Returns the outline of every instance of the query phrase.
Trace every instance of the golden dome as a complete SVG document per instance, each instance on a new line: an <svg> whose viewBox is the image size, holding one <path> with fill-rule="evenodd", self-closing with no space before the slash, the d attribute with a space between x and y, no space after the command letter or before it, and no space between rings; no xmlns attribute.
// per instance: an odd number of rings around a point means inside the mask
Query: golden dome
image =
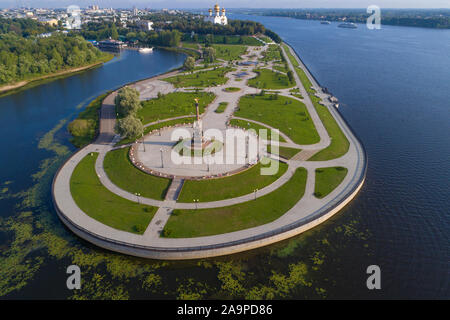
<svg viewBox="0 0 450 320"><path fill-rule="evenodd" d="M212 12L212 9L207 10L210 12Z"/></svg>
<svg viewBox="0 0 450 320"><path fill-rule="evenodd" d="M214 8L216 10L214 11L219 11L220 9L219 5L217 3Z"/></svg>
<svg viewBox="0 0 450 320"><path fill-rule="evenodd" d="M222 8L222 12L225 12L226 11L225 8Z"/></svg>

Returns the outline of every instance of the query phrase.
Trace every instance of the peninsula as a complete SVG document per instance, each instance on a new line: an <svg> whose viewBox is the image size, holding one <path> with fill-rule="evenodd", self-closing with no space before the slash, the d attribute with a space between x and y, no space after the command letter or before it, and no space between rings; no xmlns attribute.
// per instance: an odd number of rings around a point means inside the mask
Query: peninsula
<svg viewBox="0 0 450 320"><path fill-rule="evenodd" d="M358 192L364 182L367 162L363 146L339 114L335 98L321 88L290 46L285 43L276 43L267 35L260 34L252 37L237 37L236 44L203 43L190 40L181 43L201 53L201 59L187 58L183 69L131 84L101 98L98 136L64 163L55 176L52 189L54 205L59 216L65 225L80 237L101 247L131 255L157 259L192 259L230 254L263 246L286 239L316 226L340 211ZM245 143L229 150L230 140L218 138L229 134L230 130L243 133ZM219 156L232 161L221 163L211 159ZM270 174L262 174L270 168L278 168ZM176 162L181 154L187 162Z"/></svg>

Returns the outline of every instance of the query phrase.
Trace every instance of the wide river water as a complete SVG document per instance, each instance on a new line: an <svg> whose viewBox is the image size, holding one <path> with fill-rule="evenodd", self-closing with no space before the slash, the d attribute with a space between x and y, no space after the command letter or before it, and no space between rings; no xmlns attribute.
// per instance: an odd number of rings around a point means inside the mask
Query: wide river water
<svg viewBox="0 0 450 320"><path fill-rule="evenodd" d="M160 51L147 55L127 50L118 58L97 69L35 87L0 99L0 127L2 156L0 160L0 249L0 296L12 298L175 298L269 297L282 298L450 298L449 280L450 244L450 166L448 162L450 158L450 31L385 26L380 30L371 31L362 26L357 29L340 29L336 24L322 25L318 22L274 17L236 15L231 18L257 20L273 30L294 47L321 85L327 87L341 102L340 111L364 144L369 160L366 183L354 201L338 215L315 230L275 245L234 256L186 262L162 262L132 258L101 250L73 236L58 220L50 202L50 184L55 170L75 149L70 145L66 125L95 96L123 84L160 73L182 64L184 55ZM65 288L66 267L77 263L82 269L83 288L75 293ZM370 292L366 286L366 267L375 264L381 267L382 290Z"/></svg>

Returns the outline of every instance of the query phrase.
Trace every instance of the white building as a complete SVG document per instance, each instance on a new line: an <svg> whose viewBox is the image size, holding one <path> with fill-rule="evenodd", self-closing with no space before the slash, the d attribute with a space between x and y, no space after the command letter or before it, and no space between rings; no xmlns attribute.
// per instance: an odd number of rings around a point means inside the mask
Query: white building
<svg viewBox="0 0 450 320"><path fill-rule="evenodd" d="M154 23L150 21L146 20L139 20L141 21L137 21L136 23L140 30L149 31L153 30L153 25Z"/></svg>
<svg viewBox="0 0 450 320"><path fill-rule="evenodd" d="M228 23L227 17L226 16L226 12L225 8L222 8L222 13L220 16L220 8L218 4L216 4L214 8L215 14L214 16L213 14L213 10L211 9L209 9L209 16L205 17L205 21L207 22L211 22L214 24L227 25Z"/></svg>

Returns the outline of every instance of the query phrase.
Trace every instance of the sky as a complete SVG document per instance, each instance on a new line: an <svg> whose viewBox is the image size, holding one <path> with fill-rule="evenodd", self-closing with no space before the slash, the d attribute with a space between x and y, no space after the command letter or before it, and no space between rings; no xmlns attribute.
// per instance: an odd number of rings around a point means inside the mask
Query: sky
<svg viewBox="0 0 450 320"><path fill-rule="evenodd" d="M225 0L223 1L218 1L221 7L232 8L366 8L370 5L376 5L382 8L450 8L450 0L275 0ZM0 8L10 8L19 6L36 7L66 7L73 4L83 7L94 4L104 7L116 7L126 8L135 6L139 8L153 8L157 9L164 8L201 8L212 7L217 0L136 0L0 0Z"/></svg>

